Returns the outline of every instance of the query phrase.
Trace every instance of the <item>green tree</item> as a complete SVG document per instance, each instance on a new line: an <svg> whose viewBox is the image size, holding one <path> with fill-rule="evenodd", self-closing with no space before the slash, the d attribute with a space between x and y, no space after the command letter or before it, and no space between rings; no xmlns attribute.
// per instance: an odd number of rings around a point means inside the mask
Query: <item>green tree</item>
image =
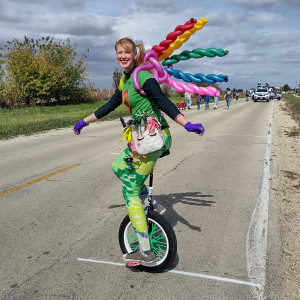
<svg viewBox="0 0 300 300"><path fill-rule="evenodd" d="M113 81L112 85L114 89L117 89L122 75L123 73L122 71L117 68L116 67L113 73Z"/></svg>
<svg viewBox="0 0 300 300"><path fill-rule="evenodd" d="M290 86L287 84L286 83L283 87L283 91L287 92L287 91L291 90Z"/></svg>
<svg viewBox="0 0 300 300"><path fill-rule="evenodd" d="M69 102L77 100L81 98L85 92L84 83L86 76L86 69L85 64L86 54L84 53L78 59L76 51L76 45L71 45L70 40L63 41L48 37L35 40L25 37L23 42L16 39L7 43L1 51L0 58L0 97L6 101L7 106L36 104L38 100L43 103L49 103L50 101L65 102Z"/></svg>

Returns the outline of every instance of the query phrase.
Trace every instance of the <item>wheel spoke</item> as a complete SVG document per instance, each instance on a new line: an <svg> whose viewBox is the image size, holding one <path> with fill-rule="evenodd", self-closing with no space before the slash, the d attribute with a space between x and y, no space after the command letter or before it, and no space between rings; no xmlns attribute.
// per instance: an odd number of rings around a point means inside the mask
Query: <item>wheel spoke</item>
<svg viewBox="0 0 300 300"><path fill-rule="evenodd" d="M153 266L157 266L163 264L167 258L170 250L169 247L169 242L168 238L164 229L157 220L150 217L148 220L149 221L148 230L151 248L155 256L155 262ZM136 250L139 246L138 239L136 235L136 231L130 221L127 227L125 240L127 241L127 251L132 251Z"/></svg>
<svg viewBox="0 0 300 300"><path fill-rule="evenodd" d="M149 235L150 238L151 248L155 255L156 259L156 261L159 261L165 256L167 248L166 238L161 230L159 226L158 226L152 222L152 229Z"/></svg>

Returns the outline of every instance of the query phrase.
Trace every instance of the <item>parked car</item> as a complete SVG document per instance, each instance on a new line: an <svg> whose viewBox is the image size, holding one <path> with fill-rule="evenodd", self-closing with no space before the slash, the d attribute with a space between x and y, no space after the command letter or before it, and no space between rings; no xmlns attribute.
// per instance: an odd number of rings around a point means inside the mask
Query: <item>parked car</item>
<svg viewBox="0 0 300 300"><path fill-rule="evenodd" d="M256 102L259 100L261 100L269 102L270 98L270 96L267 88L258 88L256 92L255 91L252 97L255 103Z"/></svg>

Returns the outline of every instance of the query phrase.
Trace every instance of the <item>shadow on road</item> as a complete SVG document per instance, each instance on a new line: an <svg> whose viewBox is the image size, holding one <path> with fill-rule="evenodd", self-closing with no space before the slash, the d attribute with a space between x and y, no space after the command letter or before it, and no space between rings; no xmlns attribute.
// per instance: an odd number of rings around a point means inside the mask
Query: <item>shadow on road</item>
<svg viewBox="0 0 300 300"><path fill-rule="evenodd" d="M196 231L201 232L201 227L192 224L187 220L185 219L183 215L178 214L176 210L174 209L174 205L181 203L186 205L200 207L198 206L207 207L213 206L211 205L215 203L215 201L209 200L206 198L211 198L215 196L211 195L201 194L200 192L188 192L184 193L178 193L162 195L155 196L155 199L160 203L167 208L165 215L166 219L170 222L173 227L179 222L185 225L191 229ZM195 208L190 208L193 209Z"/></svg>
<svg viewBox="0 0 300 300"><path fill-rule="evenodd" d="M177 193L161 195L156 195L154 198L161 204L166 207L167 211L164 215L169 222L170 222L173 227L179 222L185 225L191 229L196 231L201 232L201 228L198 226L192 224L181 215L177 213L175 209L174 210L174 205L181 203L186 205L200 207L198 206L207 207L213 206L211 205L216 202L211 200L206 199L214 197L213 195L202 194L199 192L187 192L185 193ZM107 208L112 209L123 207L125 207L125 204L118 205L112 205Z"/></svg>

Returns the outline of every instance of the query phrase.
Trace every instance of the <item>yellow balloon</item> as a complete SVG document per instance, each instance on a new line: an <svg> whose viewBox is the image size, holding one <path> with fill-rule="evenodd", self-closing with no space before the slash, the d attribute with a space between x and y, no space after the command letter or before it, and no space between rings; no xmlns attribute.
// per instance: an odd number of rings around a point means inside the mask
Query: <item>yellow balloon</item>
<svg viewBox="0 0 300 300"><path fill-rule="evenodd" d="M160 61L165 59L170 56L173 52L175 50L181 47L183 43L185 43L190 37L193 34L197 31L202 29L207 22L207 19L203 17L201 20L198 20L192 29L186 31L181 35L171 44L170 44L169 48L164 51L162 55L158 57L159 62Z"/></svg>

